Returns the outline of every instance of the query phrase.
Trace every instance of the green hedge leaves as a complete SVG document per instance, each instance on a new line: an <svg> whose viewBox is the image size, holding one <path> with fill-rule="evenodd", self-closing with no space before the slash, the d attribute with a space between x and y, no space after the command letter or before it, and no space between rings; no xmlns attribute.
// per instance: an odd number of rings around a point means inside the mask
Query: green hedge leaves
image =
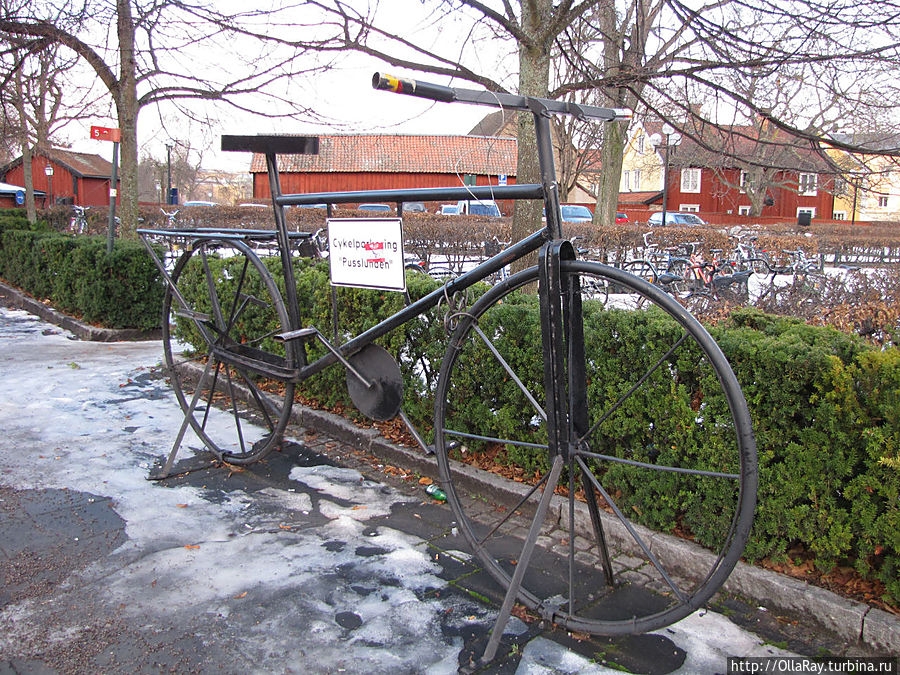
<svg viewBox="0 0 900 675"><path fill-rule="evenodd" d="M147 330L159 327L161 306L164 289L160 276L142 244L132 240L117 240L113 252L107 255L105 237L74 237L46 231L22 229L23 224L13 217L0 221L0 278L39 299L49 299L55 308L81 318L87 322L111 328L134 328Z"/></svg>

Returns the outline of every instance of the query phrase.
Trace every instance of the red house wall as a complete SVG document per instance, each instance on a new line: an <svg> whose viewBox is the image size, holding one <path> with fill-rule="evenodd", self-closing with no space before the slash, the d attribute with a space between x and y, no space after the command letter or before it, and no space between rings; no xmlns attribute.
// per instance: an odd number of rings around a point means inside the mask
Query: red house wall
<svg viewBox="0 0 900 675"><path fill-rule="evenodd" d="M419 173L281 173L280 177L283 194L369 190L425 188L456 186L460 186L460 177L455 175ZM253 199L269 199L271 195L267 173L253 173ZM502 200L497 204L503 214L511 214L513 201L509 200ZM476 179L476 185L484 185L495 184L496 178L480 175ZM426 208L432 211L439 206L438 202L426 203ZM515 177L509 177L508 184L515 184ZM356 204L350 204L351 209Z"/></svg>
<svg viewBox="0 0 900 675"><path fill-rule="evenodd" d="M79 178L63 166L53 163L54 173L52 177L52 192L51 196L54 202L61 198L72 198L74 204L85 206L109 206L109 192L110 178L85 177ZM42 157L35 157L32 165L33 185L35 190L48 192L51 182L45 172L46 160ZM20 164L7 172L5 182L21 186L25 186L24 167ZM76 197L75 180L78 184Z"/></svg>
<svg viewBox="0 0 900 675"><path fill-rule="evenodd" d="M684 204L698 204L700 214L706 214L708 220L714 220L714 214L738 214L740 206L750 206L750 201L747 195L732 186L739 183L740 171L736 169L724 171L724 177L711 169L701 169L700 193L687 193L681 191L681 169L670 170L667 201L667 210L676 211ZM815 218L831 219L833 215L833 195L828 191L832 185L833 178L819 174L817 192L815 196L800 195L796 191L798 180L797 174L786 174L774 183L787 185L783 187L773 187L771 191L774 202L771 206L763 206L761 217L773 217L796 220L798 208L815 208Z"/></svg>

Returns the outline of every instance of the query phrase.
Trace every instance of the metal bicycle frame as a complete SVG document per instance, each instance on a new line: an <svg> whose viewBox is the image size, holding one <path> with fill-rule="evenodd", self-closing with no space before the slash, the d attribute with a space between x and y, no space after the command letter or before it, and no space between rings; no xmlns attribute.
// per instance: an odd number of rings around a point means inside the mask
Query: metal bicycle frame
<svg viewBox="0 0 900 675"><path fill-rule="evenodd" d="M551 484L555 484L565 464L572 464L569 452L588 425L587 404L584 395L584 337L581 322L581 298L577 280L562 277L560 261L575 259L575 248L563 237L558 185L555 172L549 120L554 112L608 121L630 118L630 111L586 106L537 98L451 88L375 74L372 86L440 101L457 101L530 112L534 119L541 183L530 184L295 194L282 194L276 155L288 152L310 153L317 150L318 140L309 137L227 136L222 138L222 149L261 152L266 158L276 226L275 232L282 264L290 326L283 339L307 338L316 330L301 327L289 241L299 235L287 231L284 207L293 205L354 203L363 201L394 202L475 199L542 199L547 221L542 229L513 244L482 263L339 346L329 346L328 354L307 365L304 350L298 350L300 363L286 363L287 369L254 361L252 368L261 374L297 383L337 362L348 365L347 358L409 320L436 306L443 298L467 288L538 249L539 297L549 451L552 459ZM483 656L484 663L494 659L504 627L509 618L554 491L545 489ZM198 240L246 240L271 238L272 232L229 230L181 231L182 236L192 236ZM165 232L161 230L138 230L146 246L184 311L191 311L146 237ZM246 367L239 355L216 349L216 360ZM170 466L188 424L189 410L166 466ZM597 504L591 500L592 518L597 524ZM237 247L248 250L246 242Z"/></svg>
<svg viewBox="0 0 900 675"><path fill-rule="evenodd" d="M611 120L626 119L631 113L622 109L600 108L537 98L453 88L410 80L400 80L376 74L372 81L374 87L446 102L455 101L478 104L531 113L535 126L541 183L490 186L457 186L453 187L291 194L283 194L277 163L277 154L317 152L318 139L307 137L247 136L223 136L222 150L262 152L265 156L276 225L275 231L249 231L237 229L179 230L177 234L212 239L250 239L274 235L278 244L286 290L285 302L291 322L290 332L301 329L289 241L297 235L287 231L284 207L295 205L354 203L364 201L392 202L435 201L474 199L543 200L546 217L544 228L511 245L477 266L337 347L340 355L330 352L312 363L305 363L305 350L299 350L302 363L288 364L288 368L269 369L259 363L257 371L272 378L299 382L350 356L409 320L435 307L443 298L469 287L551 242L563 239L558 187L555 170L549 120L553 113L572 114L584 119ZM175 234L166 230L142 229L138 230L166 281L177 292L162 263L154 254L146 236ZM558 245L548 255L551 262L542 264L542 269L558 268ZM546 293L541 293L542 316L546 309ZM178 301L188 309L181 297Z"/></svg>

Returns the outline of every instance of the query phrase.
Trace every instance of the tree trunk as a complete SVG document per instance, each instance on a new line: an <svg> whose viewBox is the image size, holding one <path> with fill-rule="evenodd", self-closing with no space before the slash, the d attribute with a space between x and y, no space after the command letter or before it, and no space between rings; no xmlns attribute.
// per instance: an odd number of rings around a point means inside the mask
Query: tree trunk
<svg viewBox="0 0 900 675"><path fill-rule="evenodd" d="M608 226L615 223L615 217L618 207L620 183L624 152L627 136L628 123L609 122L603 128L601 151L601 171L593 222L598 227ZM620 71L628 55L624 51L615 3L599 8L599 21L604 37L604 62L606 75L612 75ZM628 95L624 89L612 89L604 92L608 100L606 104L615 107L626 107Z"/></svg>
<svg viewBox="0 0 900 675"><path fill-rule="evenodd" d="M119 127L121 135L120 156L119 187L111 185L111 189L117 189L119 197L118 213L121 219L121 234L125 236L133 235L137 225L138 209L138 186L137 167L138 163L137 132L138 101L136 79L135 40L134 25L131 12L130 0L117 0L118 22L118 33L120 60L120 73L116 101Z"/></svg>
<svg viewBox="0 0 900 675"><path fill-rule="evenodd" d="M36 223L37 219L32 169L33 152L27 128L24 92L21 68L16 73L15 79L16 97L16 104L20 126L19 139L22 152L26 215L28 222L32 224Z"/></svg>
<svg viewBox="0 0 900 675"><path fill-rule="evenodd" d="M601 171L596 204L592 223L599 227L615 224L615 215L618 208L620 181L624 151L627 135L627 122L609 122L604 125L601 149Z"/></svg>
<svg viewBox="0 0 900 675"><path fill-rule="evenodd" d="M550 46L537 38L553 13L552 0L527 0L522 3L522 30L531 39L519 43L519 94L526 96L547 97L549 90L550 58ZM520 113L518 120L517 174L516 179L517 184L540 183L540 172L537 157L537 144L533 118L530 113ZM515 202L512 230L512 240L516 241L539 229L543 204L530 200L520 200ZM513 266L513 272L533 264L535 257L519 259Z"/></svg>

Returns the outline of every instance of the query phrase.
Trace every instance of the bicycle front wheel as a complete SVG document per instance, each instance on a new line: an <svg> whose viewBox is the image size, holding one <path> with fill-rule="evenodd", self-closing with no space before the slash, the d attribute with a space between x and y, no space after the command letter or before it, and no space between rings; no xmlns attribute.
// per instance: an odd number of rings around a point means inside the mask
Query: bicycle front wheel
<svg viewBox="0 0 900 675"><path fill-rule="evenodd" d="M294 385L289 379L296 347L290 343L278 343L273 336L290 328L287 311L273 276L252 249L242 242L209 239L196 242L178 259L164 297L162 324L165 366L176 397L193 430L208 449L226 462L243 465L257 461L279 446L292 408Z"/></svg>
<svg viewBox="0 0 900 675"><path fill-rule="evenodd" d="M564 313L568 317L566 363L550 397L567 402L561 437L568 440L551 450L543 363L526 346L540 345L543 339L537 297L527 291L539 280L536 267L518 273L461 312L442 365L436 396L435 439L440 476L461 532L484 567L504 588L509 588L522 546L518 538L535 523L536 506L545 489L556 491L547 519L541 523L537 549L517 594L520 603L570 630L615 636L654 630L683 618L706 602L725 580L739 558L749 535L756 497L756 453L748 411L735 376L712 337L671 296L632 275L594 262L561 262ZM468 481L464 462L498 467L521 488L481 494ZM620 309L591 299L589 289L601 284L644 298L646 309ZM560 454L565 462L561 475L549 469Z"/></svg>

